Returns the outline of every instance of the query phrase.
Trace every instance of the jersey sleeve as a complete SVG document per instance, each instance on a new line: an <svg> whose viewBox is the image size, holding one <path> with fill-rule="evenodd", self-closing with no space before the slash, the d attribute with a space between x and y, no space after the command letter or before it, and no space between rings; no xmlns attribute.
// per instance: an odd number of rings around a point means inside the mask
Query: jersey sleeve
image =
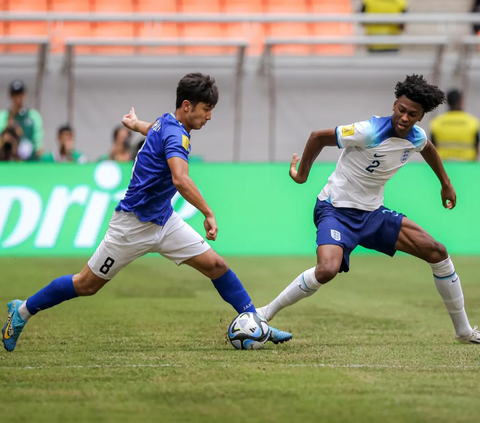
<svg viewBox="0 0 480 423"><path fill-rule="evenodd" d="M335 130L336 131L337 143L339 148L346 148L351 146L355 147L366 148L372 147L375 141L374 134L370 121L362 121L347 125L337 126Z"/></svg>
<svg viewBox="0 0 480 423"><path fill-rule="evenodd" d="M183 159L188 162L188 155L190 147L190 142L189 137L182 132L181 129L174 126L170 126L165 128L163 136L163 144L165 155L167 160L173 157L178 157Z"/></svg>
<svg viewBox="0 0 480 423"><path fill-rule="evenodd" d="M426 145L428 140L427 135L424 129L417 126L414 126L415 130L415 138L414 143L415 147L415 151L420 152L424 149Z"/></svg>

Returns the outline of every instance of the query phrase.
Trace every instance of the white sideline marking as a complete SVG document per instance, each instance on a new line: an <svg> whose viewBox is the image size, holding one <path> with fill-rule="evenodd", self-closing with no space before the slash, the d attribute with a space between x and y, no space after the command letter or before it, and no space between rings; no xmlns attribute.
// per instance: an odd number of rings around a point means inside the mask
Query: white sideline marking
<svg viewBox="0 0 480 423"><path fill-rule="evenodd" d="M457 370L479 370L480 366L475 366L457 365L453 366L449 365L416 366L414 365L392 365L384 364L386 365L378 364L338 364L316 363L310 364L285 364L285 366L290 367L305 367L309 368L313 367L324 368L359 368L382 369L390 369L413 370L438 370L442 369Z"/></svg>
<svg viewBox="0 0 480 423"><path fill-rule="evenodd" d="M413 365L363 364L330 364L326 363L296 364L287 364L279 363L275 366L292 367L317 368L331 368L335 369L340 368L355 368L378 369L418 370L439 370L443 369L450 370L479 370L480 366L454 365L456 366L446 365L418 366ZM70 365L48 366L7 367L0 367L0 370L32 370L55 369L66 369L119 368L151 368L174 367L188 367L183 365L171 364L126 364L124 365Z"/></svg>
<svg viewBox="0 0 480 423"><path fill-rule="evenodd" d="M32 370L53 369L57 368L66 369L83 369L100 368L98 369L107 368L149 368L172 367L181 367L180 365L170 364L136 364L130 365L126 364L124 365L70 365L48 366L38 366L16 367L1 367L0 365L0 370Z"/></svg>

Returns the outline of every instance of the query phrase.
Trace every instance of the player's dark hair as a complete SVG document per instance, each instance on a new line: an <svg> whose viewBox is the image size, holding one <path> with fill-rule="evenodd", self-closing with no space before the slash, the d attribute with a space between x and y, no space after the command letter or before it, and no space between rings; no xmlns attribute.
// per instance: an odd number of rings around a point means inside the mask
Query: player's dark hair
<svg viewBox="0 0 480 423"><path fill-rule="evenodd" d="M422 75L413 74L406 77L406 79L402 82L397 82L395 89L395 95L397 99L404 95L410 100L420 104L426 113L430 112L435 109L441 104L445 103L445 93L436 86L427 83L427 82Z"/></svg>
<svg viewBox="0 0 480 423"><path fill-rule="evenodd" d="M65 125L60 126L57 131L57 135L59 136L64 132L69 132L73 133L73 129L72 128L69 124L65 124Z"/></svg>
<svg viewBox="0 0 480 423"><path fill-rule="evenodd" d="M176 109L180 108L184 100L188 100L195 107L198 103L202 102L213 108L217 104L219 97L219 91L214 78L200 73L191 73L184 76L179 82L176 91Z"/></svg>
<svg viewBox="0 0 480 423"><path fill-rule="evenodd" d="M458 107L462 97L462 93L458 90L456 89L452 89L454 90L450 90L447 94L447 102L450 108L454 108Z"/></svg>

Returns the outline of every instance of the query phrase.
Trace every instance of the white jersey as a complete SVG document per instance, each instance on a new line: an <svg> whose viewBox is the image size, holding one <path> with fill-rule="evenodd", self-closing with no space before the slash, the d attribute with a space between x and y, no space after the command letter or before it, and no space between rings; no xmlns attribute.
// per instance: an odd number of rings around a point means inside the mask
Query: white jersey
<svg viewBox="0 0 480 423"><path fill-rule="evenodd" d="M414 126L405 138L400 138L396 136L391 123L391 117L381 117L373 116L370 120L355 123L350 125L336 127L336 135L339 148L344 149L339 159L335 170L329 178L327 183L318 196L319 200L326 200L336 207L345 207L368 211L373 211L383 205L384 195L384 186L407 161L414 152L422 151L428 141L425 131L419 127Z"/></svg>

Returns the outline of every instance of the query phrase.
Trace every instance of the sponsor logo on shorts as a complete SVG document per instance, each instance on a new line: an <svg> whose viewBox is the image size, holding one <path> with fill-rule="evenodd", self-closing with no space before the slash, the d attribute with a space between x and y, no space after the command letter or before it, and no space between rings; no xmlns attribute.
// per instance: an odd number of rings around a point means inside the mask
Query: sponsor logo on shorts
<svg viewBox="0 0 480 423"><path fill-rule="evenodd" d="M397 217L399 214L396 212L392 210L386 209L382 210L382 213L390 213L395 217Z"/></svg>
<svg viewBox="0 0 480 423"><path fill-rule="evenodd" d="M341 233L339 231L335 230L332 229L331 232L331 236L334 240L339 241L341 240Z"/></svg>

